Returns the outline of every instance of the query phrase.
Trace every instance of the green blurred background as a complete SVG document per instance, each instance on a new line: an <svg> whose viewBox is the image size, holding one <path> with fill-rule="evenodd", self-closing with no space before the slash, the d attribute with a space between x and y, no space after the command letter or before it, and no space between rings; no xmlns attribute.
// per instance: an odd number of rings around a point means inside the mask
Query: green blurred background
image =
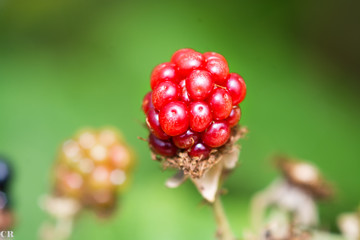
<svg viewBox="0 0 360 240"><path fill-rule="evenodd" d="M215 228L210 208L201 204L201 198L190 182L175 190L166 189L163 183L172 172L162 172L158 164L150 160L148 147L136 136L146 136L146 130L141 127L144 117L140 107L143 95L149 90L149 75L155 65L169 60L172 53L180 48L189 47L202 52L215 51L227 57L231 71L242 74L248 86L248 94L242 106L243 113L242 124L249 127L248 139L242 140L241 165L225 184L230 193L223 198L233 228L238 235L249 226L248 213L249 200L252 194L268 185L278 175L268 160L272 153L280 152L315 162L336 187L337 195L333 201L321 204L322 227L335 229L335 218L340 212L353 210L360 200L359 118L360 114L359 101L360 49L358 4L353 1L239 1L163 1L67 0L59 1L37 0L0 0L0 152L11 158L16 171L16 178L13 184L13 195L18 221L15 231L16 239L36 239L38 227L48 217L38 207L38 197L50 190L50 170L60 143L82 127L112 125L121 129L129 143L135 148L138 155L138 163L131 188L122 198L121 207L110 221L100 221L91 213L84 213L77 223L72 239L155 239L160 240L213 239Z"/></svg>

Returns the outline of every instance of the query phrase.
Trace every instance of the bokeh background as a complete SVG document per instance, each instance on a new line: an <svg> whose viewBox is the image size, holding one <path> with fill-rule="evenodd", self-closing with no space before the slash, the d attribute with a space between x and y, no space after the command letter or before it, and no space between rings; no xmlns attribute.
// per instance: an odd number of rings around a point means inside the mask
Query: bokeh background
<svg viewBox="0 0 360 240"><path fill-rule="evenodd" d="M112 125L120 128L137 153L138 163L131 187L121 200L121 207L109 221L98 220L93 213L84 213L77 223L72 239L155 239L160 240L213 239L215 227L210 208L201 204L201 198L192 185L188 183L175 190L166 189L163 183L172 172L162 172L158 164L150 160L149 150L145 143L137 139L138 136L146 137L147 132L141 125L145 118L140 108L143 96L149 89L149 75L155 65L169 60L173 52L180 48L189 47L202 52L215 51L224 55L229 62L230 70L243 75L248 87L248 95L242 105L243 115L241 123L251 129L248 138L242 141L241 165L225 184L230 193L223 198L233 229L238 235L249 226L249 200L252 194L268 185L278 175L268 160L272 153L280 152L315 162L336 187L337 195L334 200L321 204L322 228L336 230L335 219L340 212L354 210L360 201L359 116L360 45L358 4L354 1L247 1L156 1L74 0L53 1L41 0L0 0L0 154L10 157L17 174L13 186L13 198L18 222L14 233L17 239L36 239L39 226L47 217L38 206L38 197L51 189L50 170L60 143L74 134L77 130L87 126L98 127Z"/></svg>

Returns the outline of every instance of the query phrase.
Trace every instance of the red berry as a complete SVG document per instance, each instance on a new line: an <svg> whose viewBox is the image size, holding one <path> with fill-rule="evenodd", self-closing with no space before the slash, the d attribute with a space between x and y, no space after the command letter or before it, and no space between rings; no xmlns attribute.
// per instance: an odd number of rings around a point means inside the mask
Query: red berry
<svg viewBox="0 0 360 240"><path fill-rule="evenodd" d="M146 121L148 127L151 133L155 135L156 137L160 139L165 140L170 138L162 129L160 125L159 118L159 113L154 109L150 109L147 114Z"/></svg>
<svg viewBox="0 0 360 240"><path fill-rule="evenodd" d="M226 61L223 60L219 58L214 58L212 59L207 61L205 67L205 69L211 73L214 80L215 84L223 85L226 83L226 79L229 73L229 69L227 64Z"/></svg>
<svg viewBox="0 0 360 240"><path fill-rule="evenodd" d="M210 148L209 148L205 145L202 143L200 142L194 145L193 145L188 154L189 154L190 157L197 157L201 159L205 159L209 157L210 152Z"/></svg>
<svg viewBox="0 0 360 240"><path fill-rule="evenodd" d="M189 130L181 135L175 136L172 138L175 145L179 148L183 149L187 149L194 145L199 139L200 138L198 134L190 130Z"/></svg>
<svg viewBox="0 0 360 240"><path fill-rule="evenodd" d="M151 98L152 93L151 91L149 92L144 96L142 104L142 108L144 113L147 114L148 111L152 108L153 108L153 106Z"/></svg>
<svg viewBox="0 0 360 240"><path fill-rule="evenodd" d="M187 104L188 104L192 101L191 100L189 96L188 92L186 88L186 81L185 79L183 80L179 83L180 93L180 100L181 100Z"/></svg>
<svg viewBox="0 0 360 240"><path fill-rule="evenodd" d="M235 73L230 73L227 80L226 87L231 95L233 100L233 105L236 105L242 102L246 95L246 87L245 83L243 79L239 74Z"/></svg>
<svg viewBox="0 0 360 240"><path fill-rule="evenodd" d="M185 132L186 132L189 127L189 119L187 107L183 102L178 101L174 101L169 103L162 108L159 115L160 124L165 133L171 136L174 136L179 135Z"/></svg>
<svg viewBox="0 0 360 240"><path fill-rule="evenodd" d="M188 48L185 48L177 50L173 55L172 54L171 61L172 63L176 63L183 54L189 52L194 52L195 50Z"/></svg>
<svg viewBox="0 0 360 240"><path fill-rule="evenodd" d="M204 60L204 58L202 54L198 52L194 51L186 51L178 56L175 60L174 58L174 63L176 64L179 69L179 71L180 75L184 77L188 75L192 71L196 69L198 69L202 67Z"/></svg>
<svg viewBox="0 0 360 240"><path fill-rule="evenodd" d="M228 124L224 121L214 121L209 127L202 135L202 139L203 141L207 146L215 148L224 145L228 140L230 136L230 128Z"/></svg>
<svg viewBox="0 0 360 240"><path fill-rule="evenodd" d="M194 102L190 104L189 109L190 127L193 131L200 132L204 131L209 125L210 124L212 120L212 116L210 108L208 104L204 102Z"/></svg>
<svg viewBox="0 0 360 240"><path fill-rule="evenodd" d="M178 86L174 83L170 81L164 81L166 82L161 82L154 90L152 94L152 100L154 107L158 110L159 110L168 103L172 101L174 101L178 99L179 93Z"/></svg>
<svg viewBox="0 0 360 240"><path fill-rule="evenodd" d="M157 138L152 134L150 134L149 137L149 144L151 149L155 152L161 155L169 157L176 155L177 151L177 149L175 145L169 140L162 140Z"/></svg>
<svg viewBox="0 0 360 240"><path fill-rule="evenodd" d="M193 100L198 101L206 99L210 94L213 89L214 85L213 81L209 72L202 70L194 70L189 76L186 80L186 87L190 97Z"/></svg>
<svg viewBox="0 0 360 240"><path fill-rule="evenodd" d="M151 74L151 78L150 83L152 89L153 89L160 83L166 81L171 81L175 83L177 83L179 79L178 76L177 72L176 65L172 63L167 62L158 65L154 68Z"/></svg>
<svg viewBox="0 0 360 240"><path fill-rule="evenodd" d="M218 53L214 52L205 52L204 54L203 52L204 59L205 57L205 62L206 62L212 59L220 59L226 63L227 65L227 62L225 58L225 57Z"/></svg>
<svg viewBox="0 0 360 240"><path fill-rule="evenodd" d="M231 96L228 91L222 88L216 88L213 92L208 101L209 101L210 107L211 107L214 120L221 120L226 118L230 115L232 108L232 100Z"/></svg>
<svg viewBox="0 0 360 240"><path fill-rule="evenodd" d="M234 106L236 107L233 107L231 112L229 116L226 120L230 128L236 126L238 123L241 117L241 110L238 106Z"/></svg>

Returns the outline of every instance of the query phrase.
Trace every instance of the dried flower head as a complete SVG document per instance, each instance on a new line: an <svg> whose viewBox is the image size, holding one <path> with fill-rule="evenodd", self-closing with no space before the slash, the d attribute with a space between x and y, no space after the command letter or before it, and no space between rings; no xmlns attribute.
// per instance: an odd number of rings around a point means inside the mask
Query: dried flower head
<svg viewBox="0 0 360 240"><path fill-rule="evenodd" d="M275 157L276 166L278 167L285 178L288 181L292 184L301 188L308 192L316 198L326 199L333 195L333 190L329 183L327 182L316 167L312 163L297 160L282 156Z"/></svg>

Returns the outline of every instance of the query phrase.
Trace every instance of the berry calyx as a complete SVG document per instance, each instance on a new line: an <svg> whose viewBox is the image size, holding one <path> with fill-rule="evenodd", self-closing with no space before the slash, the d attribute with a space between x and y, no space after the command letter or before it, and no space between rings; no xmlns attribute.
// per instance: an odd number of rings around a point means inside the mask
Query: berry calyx
<svg viewBox="0 0 360 240"><path fill-rule="evenodd" d="M210 124L212 120L212 116L210 107L209 106L206 102L202 102L201 101L197 102L192 102L189 107L190 127L193 131L200 132L204 131Z"/></svg>
<svg viewBox="0 0 360 240"><path fill-rule="evenodd" d="M231 112L229 116L226 120L230 128L236 126L238 123L241 117L241 110L238 106L234 106L236 107L233 107Z"/></svg>
<svg viewBox="0 0 360 240"><path fill-rule="evenodd" d="M179 92L178 87L176 84L170 81L164 81L166 82L161 82L154 90L152 93L152 100L154 107L158 110L159 110L169 102L177 100L179 96Z"/></svg>
<svg viewBox="0 0 360 240"><path fill-rule="evenodd" d="M228 124L224 121L214 121L209 127L202 135L202 139L203 141L207 146L215 148L224 145L228 140L230 136L230 128Z"/></svg>
<svg viewBox="0 0 360 240"><path fill-rule="evenodd" d="M204 143L199 142L192 146L192 147L189 152L189 156L192 157L197 157L201 159L205 159L209 157L210 151L211 151L210 148L203 144Z"/></svg>
<svg viewBox="0 0 360 240"><path fill-rule="evenodd" d="M181 149L187 149L194 145L200 138L199 134L194 132L190 130L186 130L188 131L180 135L176 136L173 137L173 141L176 146Z"/></svg>
<svg viewBox="0 0 360 240"><path fill-rule="evenodd" d="M246 87L245 83L243 79L239 74L235 73L230 73L227 80L226 84L226 88L227 88L232 97L233 103L235 105L237 105L242 102L246 95Z"/></svg>
<svg viewBox="0 0 360 240"><path fill-rule="evenodd" d="M150 147L154 150L153 151L163 156L171 157L172 156L176 155L177 151L177 149L175 145L169 140L162 140L157 138L152 134L150 134L148 139Z"/></svg>
<svg viewBox="0 0 360 240"><path fill-rule="evenodd" d="M151 133L157 137L158 138L164 140L166 140L170 138L162 129L160 125L159 117L159 113L154 109L150 109L147 114L146 121L148 127Z"/></svg>
<svg viewBox="0 0 360 240"><path fill-rule="evenodd" d="M189 119L187 107L183 102L178 101L174 101L169 103L160 110L159 118L161 127L165 133L171 136L176 136L181 134L187 131L189 127Z"/></svg>
<svg viewBox="0 0 360 240"><path fill-rule="evenodd" d="M213 89L214 85L211 74L207 71L203 70L194 70L189 76L186 80L186 87L190 97L193 100L198 101L206 99L210 94Z"/></svg>
<svg viewBox="0 0 360 240"><path fill-rule="evenodd" d="M173 63L166 62L168 63L163 63L156 66L152 72L151 75L150 81L151 89L153 89L160 83L166 81L171 81L175 83L177 83L179 79L179 74L178 76L176 65Z"/></svg>
<svg viewBox="0 0 360 240"><path fill-rule="evenodd" d="M232 99L230 93L226 90L222 88L216 88L213 92L209 100L209 103L212 110L214 120L222 120L226 118L230 115L232 108Z"/></svg>

